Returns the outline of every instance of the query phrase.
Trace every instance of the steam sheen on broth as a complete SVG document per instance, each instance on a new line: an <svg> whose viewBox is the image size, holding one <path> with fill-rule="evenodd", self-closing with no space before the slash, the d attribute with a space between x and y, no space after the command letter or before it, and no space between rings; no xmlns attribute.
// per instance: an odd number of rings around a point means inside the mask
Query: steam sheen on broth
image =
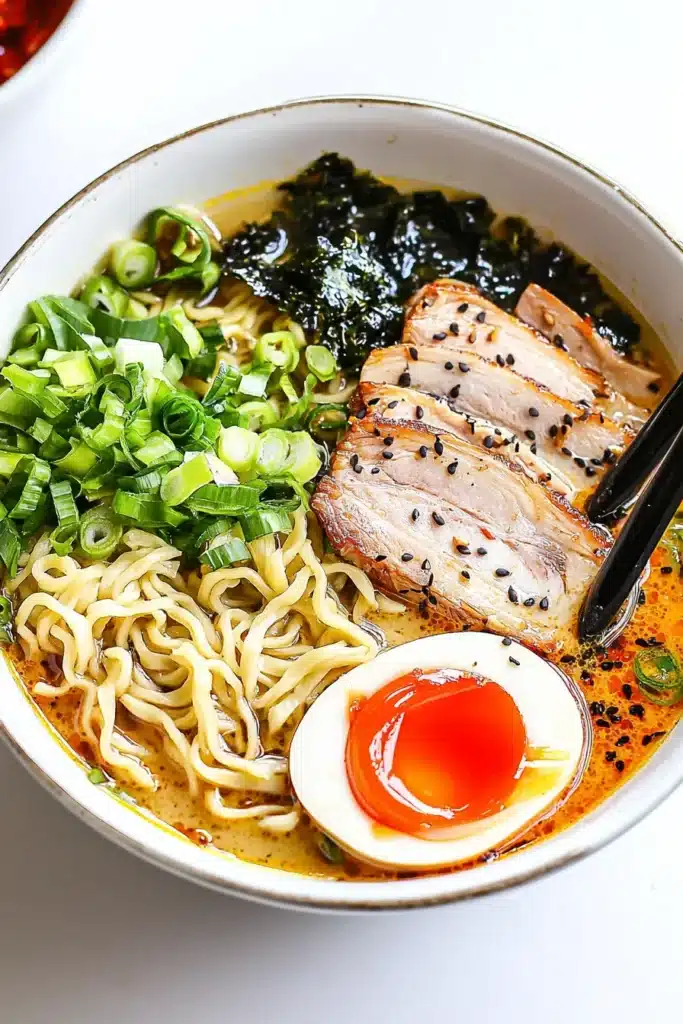
<svg viewBox="0 0 683 1024"><path fill-rule="evenodd" d="M155 528L136 530L131 522L114 554L101 560L54 553L48 540L38 541L18 578L4 583L14 605L16 642L8 649L20 678L62 739L91 767L92 782L107 785L114 799L131 799L200 845L209 844L242 858L281 869L341 879L386 878L396 875L356 860L328 841L294 802L287 782L286 759L291 738L310 701L343 672L374 657L383 634L389 647L464 626L443 615L425 616L420 604L406 610L397 587L388 599L376 591L366 573L334 556L313 513L298 506L289 536L263 535L248 542L251 565L193 566L175 577L174 537L158 537ZM593 744L581 783L553 813L493 856L534 843L585 815L639 769L680 716L679 707L651 703L641 691L632 665L639 652L665 644L676 659L683 657L683 582L670 537L656 551L642 601L626 629L610 649L580 647L571 630L564 630L551 657L586 696L593 724ZM249 369L257 342L280 331L292 335L303 354L306 340L300 324L242 282L224 276L199 300L194 281L180 277L160 285L154 280L130 292L142 322L173 310L179 304L194 327L218 326L225 342L217 352L217 363ZM224 239L252 218L264 219L277 200L273 189L263 188L206 204ZM92 620L92 660L78 645L78 633L44 597L48 590L77 609L76 589L83 592L81 615L92 601L106 601L111 620ZM349 357L340 347L335 375L315 381L313 407L319 410L341 409L352 398L358 379L358 365L339 366ZM166 685L179 663L196 681L208 671L216 686L220 660L228 666L224 674L225 701L214 696L209 675L204 704ZM646 351L649 368L660 375L662 392L672 383L669 366L645 324L642 345L631 348L639 360ZM112 646L131 651L105 683L91 671ZM203 378L185 372L183 381L201 399L209 390L210 369ZM265 768L251 789L248 760L256 753L266 755ZM107 578L107 565L117 557L130 578L119 583ZM332 449L343 422L342 412L325 440ZM109 733L109 761L101 762L101 730ZM291 375L298 394L303 387L303 362ZM619 319L608 309L606 323L616 331ZM137 601L157 602L133 610L132 592ZM140 773L134 773L124 759L138 760ZM323 663L314 651L322 646L329 650ZM146 557L150 565L142 572L133 567ZM215 638L204 651L200 634ZM42 627L30 616L40 606Z"/></svg>

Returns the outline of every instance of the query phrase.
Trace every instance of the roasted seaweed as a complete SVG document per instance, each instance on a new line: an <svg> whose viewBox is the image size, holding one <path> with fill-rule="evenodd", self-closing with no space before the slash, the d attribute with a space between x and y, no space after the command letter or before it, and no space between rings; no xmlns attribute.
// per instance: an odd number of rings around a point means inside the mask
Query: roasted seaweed
<svg viewBox="0 0 683 1024"><path fill-rule="evenodd" d="M227 242L224 252L224 271L247 282L258 296L267 298L302 324L306 331L330 347L342 365L356 368L372 348L395 343L400 336L403 304L418 287L438 277L456 277L475 285L504 309L512 310L522 291L532 280L544 286L579 312L593 317L598 331L623 352L639 339L638 325L605 294L596 272L559 244L545 245L521 218L508 218L496 224L494 212L483 197L449 200L440 191L419 191L405 195L367 172L357 171L351 161L334 154L324 154L292 180L279 185L284 200L265 224L249 224Z"/></svg>

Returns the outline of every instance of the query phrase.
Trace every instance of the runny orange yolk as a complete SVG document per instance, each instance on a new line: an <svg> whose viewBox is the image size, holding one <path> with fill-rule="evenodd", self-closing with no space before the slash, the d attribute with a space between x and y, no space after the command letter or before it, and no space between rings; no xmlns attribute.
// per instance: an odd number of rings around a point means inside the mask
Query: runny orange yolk
<svg viewBox="0 0 683 1024"><path fill-rule="evenodd" d="M512 697L497 682L445 669L423 673L417 670L390 682L369 697L353 704L346 748L346 771L355 799L368 816L382 825L411 835L434 828L475 821L501 810L513 791L522 768L527 741L523 719Z"/></svg>

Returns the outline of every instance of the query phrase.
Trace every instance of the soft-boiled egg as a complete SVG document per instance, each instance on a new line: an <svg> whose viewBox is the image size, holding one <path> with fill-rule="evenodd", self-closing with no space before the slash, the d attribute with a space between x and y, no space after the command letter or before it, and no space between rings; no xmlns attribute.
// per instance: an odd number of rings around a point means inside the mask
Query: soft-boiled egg
<svg viewBox="0 0 683 1024"><path fill-rule="evenodd" d="M298 799L313 821L342 847L360 859L385 867L416 870L452 866L503 848L556 808L580 781L590 748L590 718L581 692L557 667L518 643L487 633L460 633L426 637L392 649L343 675L314 702L294 734L290 754L291 780Z"/></svg>

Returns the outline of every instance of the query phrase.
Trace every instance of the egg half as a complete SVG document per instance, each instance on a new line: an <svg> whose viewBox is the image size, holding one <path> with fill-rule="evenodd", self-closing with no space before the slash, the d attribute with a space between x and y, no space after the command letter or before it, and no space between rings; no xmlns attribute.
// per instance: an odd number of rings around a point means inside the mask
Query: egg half
<svg viewBox="0 0 683 1024"><path fill-rule="evenodd" d="M426 637L392 649L343 675L313 703L293 736L290 754L290 775L296 795L313 822L355 857L379 866L407 870L429 870L458 864L501 850L560 805L578 783L587 763L591 737L590 717L580 689L555 666L522 645L488 633L460 633Z"/></svg>

